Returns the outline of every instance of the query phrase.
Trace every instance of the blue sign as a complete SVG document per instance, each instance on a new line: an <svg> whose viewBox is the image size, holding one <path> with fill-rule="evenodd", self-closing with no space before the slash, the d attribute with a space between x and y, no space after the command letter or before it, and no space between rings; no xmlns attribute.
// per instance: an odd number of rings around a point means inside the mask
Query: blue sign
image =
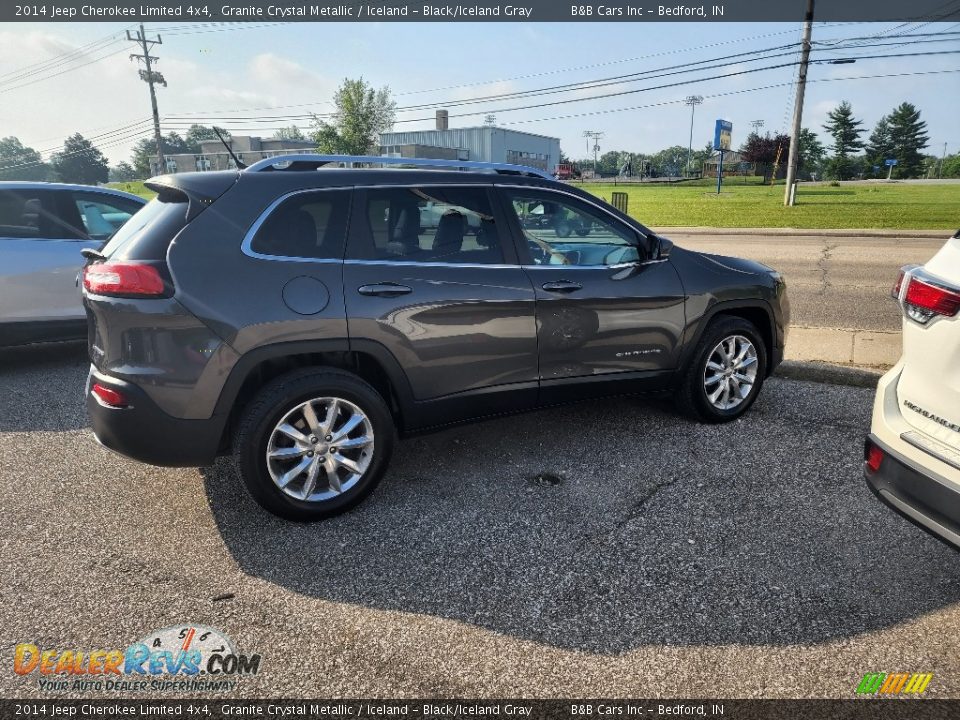
<svg viewBox="0 0 960 720"><path fill-rule="evenodd" d="M897 159L886 159L885 162L885 166L891 167L892 166L896 166L898 163Z"/></svg>
<svg viewBox="0 0 960 720"><path fill-rule="evenodd" d="M729 121L718 119L715 126L714 150L728 151L731 149L732 127L732 123Z"/></svg>

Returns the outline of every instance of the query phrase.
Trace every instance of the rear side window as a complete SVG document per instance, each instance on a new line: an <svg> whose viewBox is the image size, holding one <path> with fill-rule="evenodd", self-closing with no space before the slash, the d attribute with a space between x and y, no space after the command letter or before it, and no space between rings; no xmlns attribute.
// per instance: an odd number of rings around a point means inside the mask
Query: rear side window
<svg viewBox="0 0 960 720"><path fill-rule="evenodd" d="M256 228L250 246L252 252L273 257L342 260L351 194L349 190L330 191L316 191L297 193L280 202Z"/></svg>
<svg viewBox="0 0 960 720"><path fill-rule="evenodd" d="M367 190L365 206L355 212L358 243L355 252L359 259L433 263L472 264L498 264L504 261L497 227L486 188L458 187L412 187Z"/></svg>
<svg viewBox="0 0 960 720"><path fill-rule="evenodd" d="M121 226L101 250L102 254L115 260L150 260L157 261L165 259L167 250L172 240L186 224L186 218L188 203L185 196L173 195L168 198L156 198L139 210Z"/></svg>

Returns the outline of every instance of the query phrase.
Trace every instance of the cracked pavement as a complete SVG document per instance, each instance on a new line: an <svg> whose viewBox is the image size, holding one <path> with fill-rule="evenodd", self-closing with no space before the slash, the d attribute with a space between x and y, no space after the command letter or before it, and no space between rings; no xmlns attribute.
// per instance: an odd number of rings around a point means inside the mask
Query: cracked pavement
<svg viewBox="0 0 960 720"><path fill-rule="evenodd" d="M239 683L238 696L547 697L850 697L865 671L933 671L928 697L960 697L960 556L895 515L871 496L861 476L862 438L869 425L872 390L773 379L744 419L724 426L696 425L677 417L666 403L627 398L590 402L468 426L401 442L386 480L356 512L320 524L298 525L266 515L246 496L228 461L203 470L155 468L124 460L93 443L80 399L86 367L83 347L0 354L0 549L0 655L7 668L16 642L63 648L122 648L154 629L191 621L220 628L244 651L262 654L262 673ZM2 697L36 696L36 677L0 674Z"/></svg>

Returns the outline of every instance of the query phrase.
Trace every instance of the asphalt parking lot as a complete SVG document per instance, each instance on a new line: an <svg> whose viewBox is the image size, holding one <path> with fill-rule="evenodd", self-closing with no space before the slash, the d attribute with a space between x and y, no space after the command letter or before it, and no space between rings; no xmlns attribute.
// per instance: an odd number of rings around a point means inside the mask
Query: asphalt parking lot
<svg viewBox="0 0 960 720"><path fill-rule="evenodd" d="M268 516L247 498L227 461L205 470L153 468L124 460L93 443L80 398L87 365L82 346L8 352L0 356L0 640L0 696L36 697L36 675L18 678L10 670L14 645L23 642L62 648L122 648L153 629L192 621L222 629L241 649L263 655L260 675L239 681L237 697L313 696L851 697L864 672L934 672L927 696L960 697L960 556L913 527L876 502L861 479L861 445L869 424L872 390L773 379L745 419L725 426L697 426L674 416L667 405L631 399L585 403L455 429L402 442L386 479L369 501L347 516L315 525L296 525Z"/></svg>

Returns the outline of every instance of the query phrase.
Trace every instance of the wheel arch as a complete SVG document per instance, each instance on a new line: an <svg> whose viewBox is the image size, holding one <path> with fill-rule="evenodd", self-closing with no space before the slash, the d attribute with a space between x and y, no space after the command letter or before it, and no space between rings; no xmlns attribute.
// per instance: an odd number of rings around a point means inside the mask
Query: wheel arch
<svg viewBox="0 0 960 720"><path fill-rule="evenodd" d="M312 367L332 367L351 372L370 384L384 399L399 430L402 430L412 402L412 393L406 376L396 358L381 344L370 341L351 342L346 339L280 343L259 347L243 355L231 371L215 406L214 415L224 419L220 440L220 451L226 448L242 411L261 388L275 378L297 369Z"/></svg>
<svg viewBox="0 0 960 720"><path fill-rule="evenodd" d="M680 376L686 372L693 357L693 352L698 345L707 328L720 317L735 317L746 320L757 327L763 341L767 359L766 368L766 377L773 372L774 345L776 334L774 313L769 303L760 299L752 300L733 300L714 303L696 322L696 327L692 335L688 336L679 366Z"/></svg>

